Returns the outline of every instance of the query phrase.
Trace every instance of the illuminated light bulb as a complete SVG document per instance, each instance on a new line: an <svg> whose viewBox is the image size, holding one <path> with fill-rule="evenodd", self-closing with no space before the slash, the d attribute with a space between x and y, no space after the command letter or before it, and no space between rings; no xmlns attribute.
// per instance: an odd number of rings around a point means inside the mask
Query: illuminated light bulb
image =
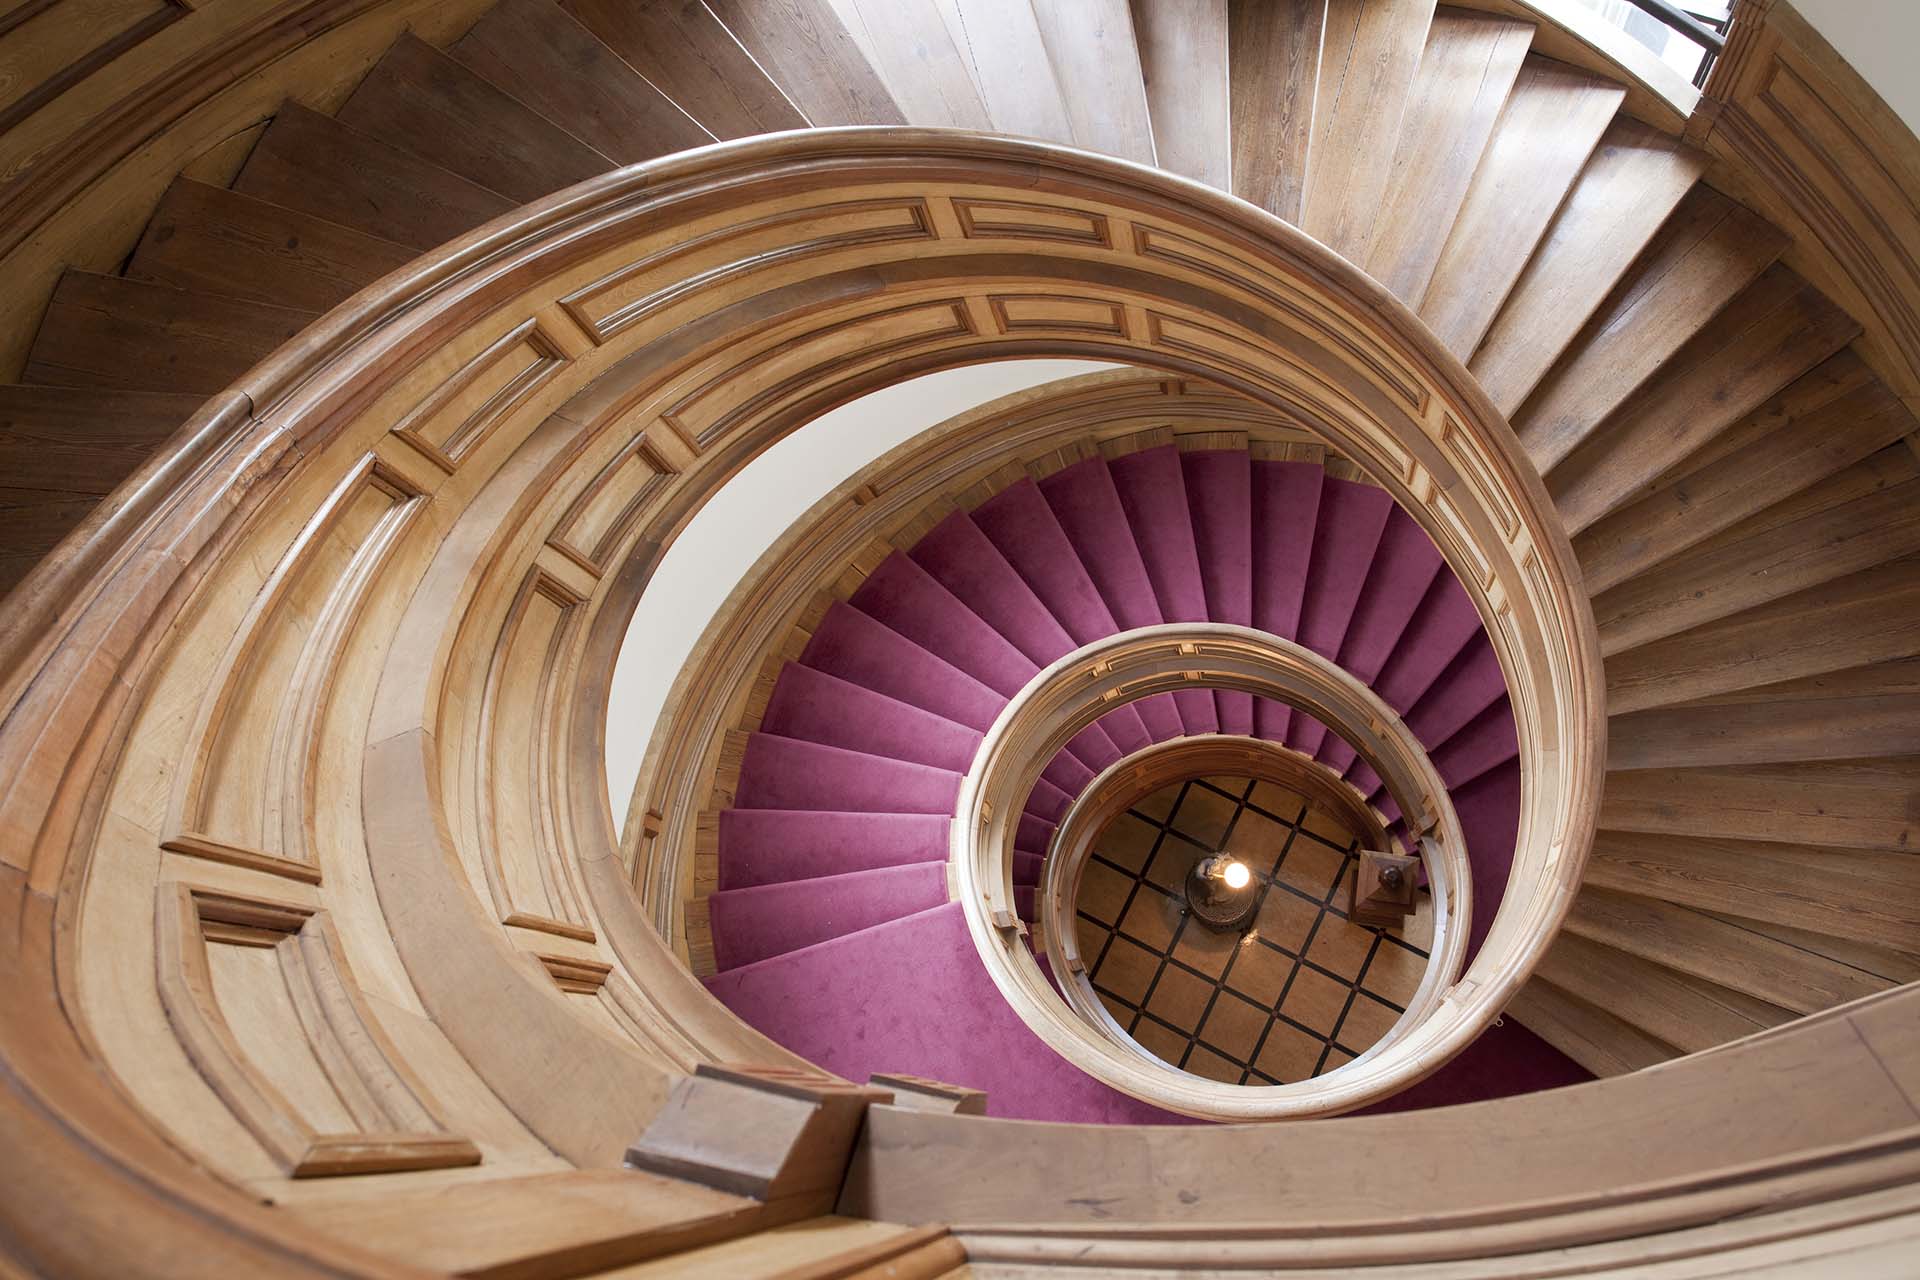
<svg viewBox="0 0 1920 1280"><path fill-rule="evenodd" d="M1229 889L1237 890L1245 888L1250 880L1250 873L1248 868L1243 864L1236 861L1228 862L1221 875Z"/></svg>

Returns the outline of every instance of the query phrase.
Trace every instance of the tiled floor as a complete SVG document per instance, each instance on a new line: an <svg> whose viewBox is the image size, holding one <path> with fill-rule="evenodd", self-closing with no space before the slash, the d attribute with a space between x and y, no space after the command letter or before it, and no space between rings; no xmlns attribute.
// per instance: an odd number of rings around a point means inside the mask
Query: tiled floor
<svg viewBox="0 0 1920 1280"><path fill-rule="evenodd" d="M1403 929L1384 931L1350 924L1343 908L1359 842L1342 824L1292 791L1242 778L1206 778L1174 785L1141 800L1102 834L1085 872L1076 911L1079 947L1097 993L1121 1026L1154 1054L1193 1073L1232 1083L1289 1083L1330 1071L1371 1046L1392 1026L1423 977L1432 930L1430 899L1422 893L1420 910ZM1245 934L1217 934L1186 915L1182 883L1193 863L1225 848L1252 869L1261 898L1252 926Z"/></svg>

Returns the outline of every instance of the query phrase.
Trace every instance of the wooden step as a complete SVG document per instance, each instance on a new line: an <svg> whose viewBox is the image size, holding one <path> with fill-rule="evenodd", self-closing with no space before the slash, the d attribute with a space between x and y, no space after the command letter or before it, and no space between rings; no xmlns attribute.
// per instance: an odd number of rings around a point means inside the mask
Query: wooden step
<svg viewBox="0 0 1920 1280"><path fill-rule="evenodd" d="M808 120L705 5L678 0L560 0L561 7L718 139L731 139L760 133L805 127Z"/></svg>
<svg viewBox="0 0 1920 1280"><path fill-rule="evenodd" d="M1562 990L1604 1010L1649 1035L1687 1054L1700 1051L1792 1021L1794 1012L1719 985L1688 976L1576 934L1563 932L1558 936L1535 973Z"/></svg>
<svg viewBox="0 0 1920 1280"><path fill-rule="evenodd" d="M1506 1008L1510 1016L1598 1077L1611 1077L1654 1066L1680 1055L1677 1050L1603 1010L1536 976L1528 981Z"/></svg>
<svg viewBox="0 0 1920 1280"><path fill-rule="evenodd" d="M1750 919L1738 913L1717 911L1705 913L1728 925L1754 933L1864 973L1889 985L1898 986L1920 981L1920 955L1911 950L1884 947L1826 935L1784 924Z"/></svg>
<svg viewBox="0 0 1920 1280"><path fill-rule="evenodd" d="M706 5L815 127L904 124L905 117L829 0L783 0L777 5L758 0L706 0Z"/></svg>
<svg viewBox="0 0 1920 1280"><path fill-rule="evenodd" d="M1782 501L1920 429L1920 423L1850 350L1834 357L1780 393L1741 424L1650 483L1644 497L1582 532L1574 541L1589 591L1597 594L1617 586L1666 559Z"/></svg>
<svg viewBox="0 0 1920 1280"><path fill-rule="evenodd" d="M1609 715L1617 715L1920 654L1920 558L1910 557L1842 578L1642 646L1605 660Z"/></svg>
<svg viewBox="0 0 1920 1280"><path fill-rule="evenodd" d="M1407 0L1385 5L1362 0L1328 0L1315 102L1309 169L1300 219L1302 229L1356 263L1366 263L1374 222L1385 198L1403 118L1434 11L1432 0Z"/></svg>
<svg viewBox="0 0 1920 1280"><path fill-rule="evenodd" d="M968 64L994 131L1071 144L1073 127L1030 0L943 0L942 7L951 17L953 36Z"/></svg>
<svg viewBox="0 0 1920 1280"><path fill-rule="evenodd" d="M1509 415L1516 411L1644 249L1706 167L1706 155L1649 126L1620 115L1611 122L1468 364L1497 408Z"/></svg>
<svg viewBox="0 0 1920 1280"><path fill-rule="evenodd" d="M24 380L44 385L188 393L208 396L221 390L317 317L315 313L68 269L61 278L29 353Z"/></svg>
<svg viewBox="0 0 1920 1280"><path fill-rule="evenodd" d="M905 121L910 125L987 130L993 128L961 36L938 0L836 0L844 21Z"/></svg>
<svg viewBox="0 0 1920 1280"><path fill-rule="evenodd" d="M1369 274L1412 307L1423 299L1450 229L1458 215L1500 112L1513 86L1533 37L1533 25L1469 11L1441 7L1434 14L1402 121L1387 184L1373 227L1365 264Z"/></svg>
<svg viewBox="0 0 1920 1280"><path fill-rule="evenodd" d="M1465 361L1479 345L1626 95L1620 86L1534 55L1525 59L1443 247L1425 295L1416 309L1444 345Z"/></svg>
<svg viewBox="0 0 1920 1280"><path fill-rule="evenodd" d="M13 587L205 402L199 395L0 384L0 542L0 597Z"/></svg>
<svg viewBox="0 0 1920 1280"><path fill-rule="evenodd" d="M1289 4L1265 0L1229 0L1229 58L1234 194L1290 222L1298 223L1307 179L1314 126L1314 107L1326 13L1326 0L1293 0Z"/></svg>
<svg viewBox="0 0 1920 1280"><path fill-rule="evenodd" d="M1140 57L1127 0L1048 0L1034 5L1035 17L1062 93L1075 143L1080 147L1151 165L1156 162Z"/></svg>
<svg viewBox="0 0 1920 1280"><path fill-rule="evenodd" d="M1747 703L1712 699L1677 707L1655 709L1612 718L1609 723L1609 762L1619 770L1849 759L1868 749L1889 755L1920 754L1920 693L1877 693L1780 703L1765 699L1765 692L1779 686L1765 686L1762 690L1742 691Z"/></svg>
<svg viewBox="0 0 1920 1280"><path fill-rule="evenodd" d="M1889 949L1920 948L1920 859L1909 853L1845 850L1781 843L1599 830L1583 884L1709 912L1724 912Z"/></svg>
<svg viewBox="0 0 1920 1280"><path fill-rule="evenodd" d="M534 200L617 166L613 162L458 62L415 37L406 34L390 48L336 114L343 123L519 202Z"/></svg>
<svg viewBox="0 0 1920 1280"><path fill-rule="evenodd" d="M1546 471L1620 405L1769 266L1785 246L1785 238L1762 219L1709 188L1696 185L1628 275L1585 326L1573 345L1510 420L1537 466Z"/></svg>
<svg viewBox="0 0 1920 1280"><path fill-rule="evenodd" d="M238 192L181 178L172 183L148 224L126 270L128 277L178 288L318 312L330 309L365 285L408 263L416 254L413 249Z"/></svg>
<svg viewBox="0 0 1920 1280"><path fill-rule="evenodd" d="M1905 757L1893 759L1824 761L1766 765L1679 769L1610 770L1603 791L1599 823L1607 829L1714 838L1767 840L1835 848L1911 852L1920 842L1920 815L1913 802L1920 789L1920 760Z"/></svg>
<svg viewBox="0 0 1920 1280"><path fill-rule="evenodd" d="M281 107L238 175L233 189L248 195L417 250L433 248L514 207L510 199L290 101Z"/></svg>
<svg viewBox="0 0 1920 1280"><path fill-rule="evenodd" d="M1582 888L1564 925L1566 932L1798 1013L1814 1013L1891 987L1884 979L1682 906L1596 888Z"/></svg>
<svg viewBox="0 0 1920 1280"><path fill-rule="evenodd" d="M551 0L501 0L447 52L457 61L601 154L621 164L637 163L715 141L708 131Z"/></svg>
<svg viewBox="0 0 1920 1280"><path fill-rule="evenodd" d="M1155 149L1160 167L1226 191L1232 189L1231 122L1228 62L1228 0L1133 0L1132 13L1142 64Z"/></svg>
<svg viewBox="0 0 1920 1280"><path fill-rule="evenodd" d="M1738 296L1606 420L1581 439L1558 461L1540 460L1565 528L1574 534L1645 493L1655 479L1849 344L1861 332L1858 323L1785 267L1775 265Z"/></svg>
<svg viewBox="0 0 1920 1280"><path fill-rule="evenodd" d="M1779 514L1772 508L1594 599L1603 655L1610 656L1894 559L1920 553L1920 461L1897 446L1801 494Z"/></svg>

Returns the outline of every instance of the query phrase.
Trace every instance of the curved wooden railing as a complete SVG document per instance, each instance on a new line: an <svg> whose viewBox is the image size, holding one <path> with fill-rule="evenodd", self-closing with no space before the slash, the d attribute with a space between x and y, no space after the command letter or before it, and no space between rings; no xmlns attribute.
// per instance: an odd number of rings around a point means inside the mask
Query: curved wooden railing
<svg viewBox="0 0 1920 1280"><path fill-rule="evenodd" d="M1068 1061L1115 1088L1168 1110L1211 1119L1271 1119L1339 1113L1395 1093L1440 1066L1505 1008L1484 998L1498 988L1455 983L1465 960L1471 905L1471 877L1464 834L1437 770L1398 716L1362 682L1303 646L1250 628L1210 623L1161 625L1124 631L1066 654L1033 677L1008 704L982 741L960 788L952 830L951 877L977 950L997 987L1031 1030ZM1374 765L1401 813L1410 815L1436 906L1430 962L1402 1017L1381 1041L1331 1073L1284 1085L1246 1086L1209 1081L1147 1055L1110 1024L1093 995L1064 976L1059 992L1030 949L1013 901L1014 842L1025 799L1058 750L1107 711L1155 694L1190 687L1232 689L1296 706L1354 745ZM1057 929L1046 938L1053 973L1072 974ZM1048 897L1058 899L1071 869L1055 857L1047 875ZM1475 968L1499 968L1512 959L1483 952ZM1549 943L1546 938L1515 937L1515 953Z"/></svg>

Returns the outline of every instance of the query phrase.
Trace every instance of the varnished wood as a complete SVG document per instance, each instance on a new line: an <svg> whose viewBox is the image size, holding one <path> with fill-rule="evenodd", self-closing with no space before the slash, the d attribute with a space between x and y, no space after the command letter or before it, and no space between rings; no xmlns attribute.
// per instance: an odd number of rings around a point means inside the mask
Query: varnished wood
<svg viewBox="0 0 1920 1280"><path fill-rule="evenodd" d="M1793 1012L1732 990L1695 979L1569 931L1561 936L1542 964L1537 976L1568 994L1607 1011L1624 1022L1683 1053L1698 1052L1793 1020Z"/></svg>
<svg viewBox="0 0 1920 1280"><path fill-rule="evenodd" d="M839 8L905 122L923 126L989 129L993 127L966 48L964 27L957 37L944 20L938 0L842 0ZM997 31L990 38L996 42L1006 37Z"/></svg>
<svg viewBox="0 0 1920 1280"><path fill-rule="evenodd" d="M1229 0L1132 0L1132 11L1157 159L1160 167L1222 189L1230 188L1232 181L1229 60Z"/></svg>
<svg viewBox="0 0 1920 1280"><path fill-rule="evenodd" d="M1064 143L1073 142L1072 127L1056 73L1049 58L1031 0L947 0L957 24L956 40L971 69L992 126L996 131Z"/></svg>
<svg viewBox="0 0 1920 1280"><path fill-rule="evenodd" d="M1257 0L1229 0L1229 60L1234 194L1288 221L1298 221L1310 168L1310 150L1315 128L1315 89L1320 71L1326 0L1281 5Z"/></svg>
<svg viewBox="0 0 1920 1280"><path fill-rule="evenodd" d="M1509 1005L1509 1011L1518 1021L1599 1078L1622 1075L1666 1062L1677 1054L1676 1049L1593 1004L1567 992L1536 975Z"/></svg>
<svg viewBox="0 0 1920 1280"><path fill-rule="evenodd" d="M776 0L772 3L750 3L746 0L707 0L707 6L814 126L902 124L907 122L879 75L867 61L829 0Z"/></svg>
<svg viewBox="0 0 1920 1280"><path fill-rule="evenodd" d="M1128 0L1056 0L1034 7L1034 15L1059 85L1076 145L1149 165L1156 161L1139 51Z"/></svg>
<svg viewBox="0 0 1920 1280"><path fill-rule="evenodd" d="M1600 810L1600 824L1616 830L1779 841L1853 849L1899 851L1912 849L1920 822L1911 805L1920 770L1920 762L1903 758L1610 771Z"/></svg>

